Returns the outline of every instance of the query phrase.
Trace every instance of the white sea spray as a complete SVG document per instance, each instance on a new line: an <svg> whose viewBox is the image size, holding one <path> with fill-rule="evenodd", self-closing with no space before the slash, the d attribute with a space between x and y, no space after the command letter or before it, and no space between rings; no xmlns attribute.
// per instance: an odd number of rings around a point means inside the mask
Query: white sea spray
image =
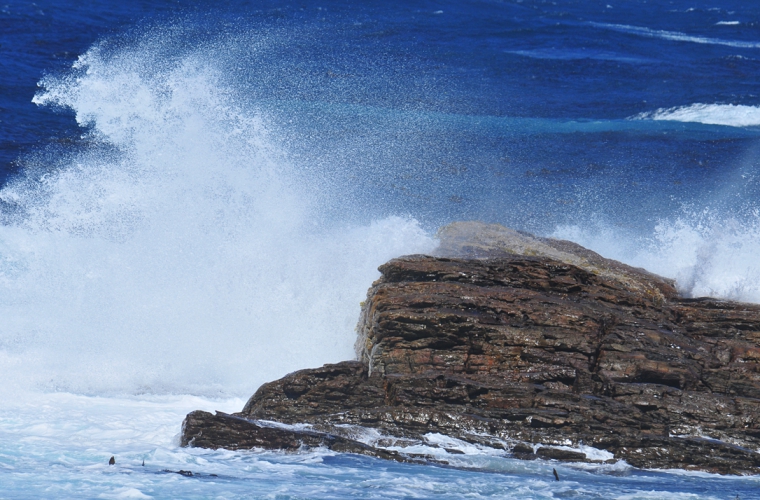
<svg viewBox="0 0 760 500"><path fill-rule="evenodd" d="M329 180L295 168L271 138L266 122L255 106L235 100L214 60L219 47L202 47L168 59L162 56L161 37L148 36L140 43L117 49L92 48L63 76L45 78L35 103L71 109L87 132L84 150L57 152L55 158L39 154L25 173L0 189L0 198L9 209L0 233L0 355L5 361L0 369L6 384L93 394L136 393L183 393L248 396L262 383L297 369L353 358L354 325L367 288L379 274L376 267L397 254L426 252L436 244L413 219L398 216L359 223L347 213L344 220L324 220L334 187Z"/></svg>
<svg viewBox="0 0 760 500"><path fill-rule="evenodd" d="M688 297L712 297L760 303L760 264L757 258L760 253L760 215L752 214L739 218L723 210L704 209L698 211L685 209L680 216L660 221L650 235L643 236L631 234L603 222L595 221L583 226L559 226L551 236L577 242L601 254L676 280L676 284L680 293Z"/></svg>

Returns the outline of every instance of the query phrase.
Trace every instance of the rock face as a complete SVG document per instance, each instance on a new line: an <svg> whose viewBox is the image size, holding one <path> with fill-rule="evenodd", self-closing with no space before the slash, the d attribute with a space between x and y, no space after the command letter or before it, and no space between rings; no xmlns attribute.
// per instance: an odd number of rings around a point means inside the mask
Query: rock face
<svg viewBox="0 0 760 500"><path fill-rule="evenodd" d="M370 288L358 325L357 360L296 372L261 387L238 415L192 412L183 423L182 444L207 447L296 449L300 446L320 446L400 460L416 460L420 457L386 450L437 433L501 449L517 458L589 461L584 453L556 447L584 444L602 449L634 466L650 468L683 468L734 474L754 474L760 470L760 306L710 299L682 299L670 281L604 258L572 243L531 237L498 226L464 223L442 229L439 256L412 256L395 259L380 267L383 276ZM289 424L311 424L310 428L273 426L266 420ZM380 431L367 445L368 428Z"/></svg>

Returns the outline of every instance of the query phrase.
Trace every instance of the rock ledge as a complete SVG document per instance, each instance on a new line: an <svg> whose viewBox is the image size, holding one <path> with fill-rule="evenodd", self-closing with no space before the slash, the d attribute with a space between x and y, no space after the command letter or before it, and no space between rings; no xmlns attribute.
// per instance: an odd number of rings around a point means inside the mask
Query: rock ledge
<svg viewBox="0 0 760 500"><path fill-rule="evenodd" d="M418 461L426 458L403 453L404 446L441 434L464 442L499 449L515 458L597 462L623 460L636 467L693 469L726 474L756 474L760 463L760 306L706 298L690 299L679 297L671 281L602 257L573 243L539 238L494 225L459 223L442 228L438 256L407 256L381 265L382 277L372 285L362 309L356 344L358 360L293 373L259 388L239 414L192 412L183 423L182 444L188 446L295 450L315 446L397 460ZM615 458L598 460L566 447L592 446Z"/></svg>

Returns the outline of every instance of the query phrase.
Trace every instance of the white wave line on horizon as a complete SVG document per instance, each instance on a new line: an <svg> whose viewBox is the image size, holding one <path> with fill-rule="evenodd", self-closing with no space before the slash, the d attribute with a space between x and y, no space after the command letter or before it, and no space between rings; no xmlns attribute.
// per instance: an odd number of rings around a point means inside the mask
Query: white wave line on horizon
<svg viewBox="0 0 760 500"><path fill-rule="evenodd" d="M659 38L669 40L705 44L720 45L738 48L751 48L755 49L760 48L760 42L746 42L742 41L728 40L699 36L688 35L684 33L662 30L655 30L648 28L628 25L604 23L590 22L592 26L605 29L655 38Z"/></svg>
<svg viewBox="0 0 760 500"><path fill-rule="evenodd" d="M661 108L651 112L642 113L629 118L633 120L645 120L691 122L713 125L720 125L736 127L747 127L760 126L760 107L728 104L710 104L696 103L686 106L667 108Z"/></svg>

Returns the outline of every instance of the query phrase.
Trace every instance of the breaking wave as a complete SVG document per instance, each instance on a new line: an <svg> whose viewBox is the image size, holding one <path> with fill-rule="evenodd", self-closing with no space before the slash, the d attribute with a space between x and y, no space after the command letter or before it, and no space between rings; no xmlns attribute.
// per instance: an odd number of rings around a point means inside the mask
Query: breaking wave
<svg viewBox="0 0 760 500"><path fill-rule="evenodd" d="M697 103L688 106L660 109L653 112L642 113L631 118L637 120L674 121L685 122L693 122L714 125L720 125L736 127L749 127L760 126L760 107L728 104L705 104Z"/></svg>
<svg viewBox="0 0 760 500"><path fill-rule="evenodd" d="M255 104L242 100L224 79L223 46L208 45L179 54L162 48L163 38L149 35L139 43L123 47L94 46L65 75L44 78L34 103L73 110L85 133L78 148L42 151L27 160L26 172L0 189L3 218L0 234L0 372L6 385L94 394L123 393L185 393L247 396L260 384L296 369L352 358L355 320L369 284L379 275L376 267L395 255L427 251L435 244L413 219L396 217L363 221L349 212L342 219L328 218L329 204L341 191L324 172L311 171L288 160Z"/></svg>
<svg viewBox="0 0 760 500"><path fill-rule="evenodd" d="M722 211L705 209L698 211L684 210L683 215L658 222L652 235L635 237L601 222L584 226L559 226L552 236L577 242L605 256L675 279L679 292L688 297L715 297L747 302L760 303L760 263L757 258L760 253L760 212L739 218Z"/></svg>

